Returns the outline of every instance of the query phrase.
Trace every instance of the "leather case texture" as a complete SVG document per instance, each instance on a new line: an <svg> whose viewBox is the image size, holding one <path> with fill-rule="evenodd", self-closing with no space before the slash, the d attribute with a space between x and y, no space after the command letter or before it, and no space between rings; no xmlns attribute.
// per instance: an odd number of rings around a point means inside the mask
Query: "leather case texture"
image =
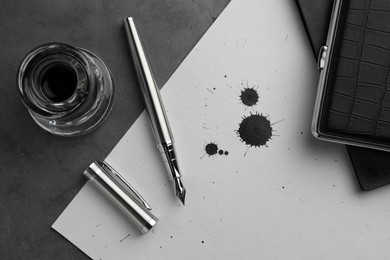
<svg viewBox="0 0 390 260"><path fill-rule="evenodd" d="M346 146L348 152L362 190L369 191L390 184L390 153L378 150L349 145ZM321 47L326 42L326 38L333 4L334 0L296 0L297 5L307 32L315 58L316 58ZM367 5L367 1L361 1L363 2ZM375 5L379 3L375 0Z"/></svg>
<svg viewBox="0 0 390 260"><path fill-rule="evenodd" d="M353 142L359 145L366 145L381 148L390 148L390 13L390 1L384 0L344 0L334 45L334 53L329 64L330 73L325 88L325 96L321 111L320 131L329 136L333 136Z"/></svg>

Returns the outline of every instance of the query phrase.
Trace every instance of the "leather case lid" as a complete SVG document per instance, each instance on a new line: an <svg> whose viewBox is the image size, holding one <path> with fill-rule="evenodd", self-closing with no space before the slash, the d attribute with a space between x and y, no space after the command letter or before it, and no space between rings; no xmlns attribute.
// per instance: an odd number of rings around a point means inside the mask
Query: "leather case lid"
<svg viewBox="0 0 390 260"><path fill-rule="evenodd" d="M335 39L332 59L329 63L329 73L324 92L323 102L320 111L319 131L328 138L336 138L347 143L381 149L390 149L390 0L352 0L344 1L343 8Z"/></svg>
<svg viewBox="0 0 390 260"><path fill-rule="evenodd" d="M390 153L356 146L346 145L347 149L358 180L362 190L369 191L390 184L390 168L389 170ZM333 0L296 0L298 8L302 17L310 41L314 56L316 58L321 47L326 41L326 35L332 10Z"/></svg>

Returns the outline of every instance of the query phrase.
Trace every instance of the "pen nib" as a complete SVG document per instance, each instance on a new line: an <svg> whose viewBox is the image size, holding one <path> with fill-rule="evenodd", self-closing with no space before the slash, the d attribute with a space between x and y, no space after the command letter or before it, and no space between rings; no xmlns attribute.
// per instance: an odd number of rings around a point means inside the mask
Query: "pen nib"
<svg viewBox="0 0 390 260"><path fill-rule="evenodd" d="M176 196L180 199L183 204L184 206L185 204L185 200L186 190L183 185L183 184L180 179L181 178L175 178L174 180L175 182Z"/></svg>

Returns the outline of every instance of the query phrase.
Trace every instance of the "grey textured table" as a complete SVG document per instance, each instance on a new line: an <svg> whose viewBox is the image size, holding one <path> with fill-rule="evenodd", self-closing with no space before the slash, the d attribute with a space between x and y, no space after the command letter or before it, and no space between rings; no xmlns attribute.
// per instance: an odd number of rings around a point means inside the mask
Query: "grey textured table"
<svg viewBox="0 0 390 260"><path fill-rule="evenodd" d="M4 0L0 4L0 91L0 174L0 259L88 259L84 254L53 230L51 226L86 181L82 176L83 169L93 160L105 158L143 110L143 106L125 41L122 23L122 19L128 16L134 16L159 87L163 85L224 8L230 0L153 1L149 0L107 1L103 0L63 1L38 0L34 1ZM47 42L61 42L88 49L103 59L112 72L116 86L113 110L105 124L95 131L84 136L73 138L59 138L43 131L34 123L19 99L16 83L16 75L19 64L23 58L32 48Z"/></svg>

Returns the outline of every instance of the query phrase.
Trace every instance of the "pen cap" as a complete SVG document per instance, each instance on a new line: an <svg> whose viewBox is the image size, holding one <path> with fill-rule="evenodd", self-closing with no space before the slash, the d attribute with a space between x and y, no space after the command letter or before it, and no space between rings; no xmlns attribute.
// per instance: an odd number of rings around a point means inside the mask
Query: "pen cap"
<svg viewBox="0 0 390 260"><path fill-rule="evenodd" d="M151 213L151 208L141 196L123 177L104 161L95 161L88 166L83 172L86 177L93 183L121 209L125 214L128 217L138 226L143 233L147 233L156 224L158 219Z"/></svg>

